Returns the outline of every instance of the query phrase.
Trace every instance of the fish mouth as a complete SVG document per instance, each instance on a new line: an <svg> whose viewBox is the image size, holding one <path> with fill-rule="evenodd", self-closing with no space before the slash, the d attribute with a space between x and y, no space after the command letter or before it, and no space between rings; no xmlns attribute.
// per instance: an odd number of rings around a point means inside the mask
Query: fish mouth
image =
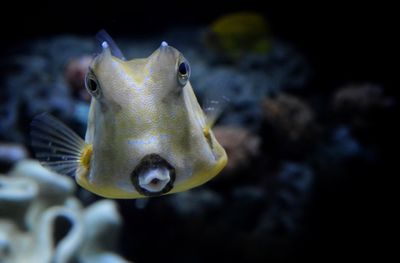
<svg viewBox="0 0 400 263"><path fill-rule="evenodd" d="M145 196L158 196L169 192L173 187L176 176L175 168L163 158L157 154L150 154L143 157L139 163L131 173L131 179L134 186L137 191L141 194Z"/></svg>

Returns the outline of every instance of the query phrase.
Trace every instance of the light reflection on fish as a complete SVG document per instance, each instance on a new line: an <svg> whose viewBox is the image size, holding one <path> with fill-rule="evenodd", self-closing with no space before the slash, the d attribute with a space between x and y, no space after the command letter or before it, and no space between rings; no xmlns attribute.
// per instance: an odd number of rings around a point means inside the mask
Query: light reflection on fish
<svg viewBox="0 0 400 263"><path fill-rule="evenodd" d="M189 81L190 75L190 67L188 62L179 51L164 42L147 58L126 61L121 52L106 33L102 32L100 36L102 43L102 51L93 61L86 78L86 87L92 97L85 140L81 139L77 134L49 114L42 114L34 118L31 126L32 145L38 158L43 165L60 173L74 176L79 185L94 193L107 198L137 198L184 191L203 184L218 174L226 164L227 156L224 150L214 137L211 127L219 110L214 107L206 117L198 103Z"/></svg>

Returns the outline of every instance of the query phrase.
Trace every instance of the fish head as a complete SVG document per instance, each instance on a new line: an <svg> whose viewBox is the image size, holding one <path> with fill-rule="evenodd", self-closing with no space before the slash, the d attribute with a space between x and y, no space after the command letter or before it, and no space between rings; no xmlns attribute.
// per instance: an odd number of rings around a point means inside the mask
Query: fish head
<svg viewBox="0 0 400 263"><path fill-rule="evenodd" d="M203 184L219 173L227 163L227 157L225 151L215 138L211 130L207 128L207 119L197 100L190 83L190 64L178 50L164 42L148 58L125 60L115 57L105 41L102 53L95 58L86 77L86 86L92 97L85 140L87 144L93 145L89 169L83 169L77 174L76 181L83 187L99 195L110 198L137 198L184 191Z"/></svg>

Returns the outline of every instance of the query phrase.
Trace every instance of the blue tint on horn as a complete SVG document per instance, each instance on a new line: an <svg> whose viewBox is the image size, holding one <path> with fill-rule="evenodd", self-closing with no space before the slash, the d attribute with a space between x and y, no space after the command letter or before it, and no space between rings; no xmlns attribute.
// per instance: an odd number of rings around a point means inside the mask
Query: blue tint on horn
<svg viewBox="0 0 400 263"><path fill-rule="evenodd" d="M104 48L104 43L105 41L110 49L112 55L122 60L126 60L124 56L121 51L111 37L105 30L101 30L96 34L96 38L99 42L102 47Z"/></svg>

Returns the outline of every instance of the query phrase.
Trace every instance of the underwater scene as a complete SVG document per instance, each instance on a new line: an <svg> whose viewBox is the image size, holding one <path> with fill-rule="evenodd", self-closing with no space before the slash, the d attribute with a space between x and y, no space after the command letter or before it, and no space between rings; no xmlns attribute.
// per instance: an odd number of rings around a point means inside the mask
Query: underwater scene
<svg viewBox="0 0 400 263"><path fill-rule="evenodd" d="M288 5L253 1L189 2L179 1L116 3L108 5L92 2L61 2L31 3L11 19L3 17L1 23L4 28L0 55L0 263L244 262L336 262L345 260L384 259L378 250L384 231L390 231L388 219L395 190L391 190L395 155L389 149L395 149L399 131L396 125L398 101L394 81L396 74L386 61L391 55L391 42L384 31L394 24L386 8L370 5L356 6Z"/></svg>

